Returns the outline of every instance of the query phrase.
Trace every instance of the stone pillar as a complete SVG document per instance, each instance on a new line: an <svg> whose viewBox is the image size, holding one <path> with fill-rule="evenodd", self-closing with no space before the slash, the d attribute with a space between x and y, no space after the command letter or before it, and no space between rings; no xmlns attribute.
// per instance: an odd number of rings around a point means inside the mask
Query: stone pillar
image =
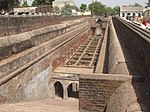
<svg viewBox="0 0 150 112"><path fill-rule="evenodd" d="M77 84L77 91L79 91L79 84Z"/></svg>
<svg viewBox="0 0 150 112"><path fill-rule="evenodd" d="M77 90L77 84L76 83L72 83L72 88L73 92L76 92Z"/></svg>
<svg viewBox="0 0 150 112"><path fill-rule="evenodd" d="M64 87L63 96L64 94L63 99L67 100L68 98L68 94L67 87Z"/></svg>
<svg viewBox="0 0 150 112"><path fill-rule="evenodd" d="M55 99L55 88L53 83L52 88L52 99Z"/></svg>

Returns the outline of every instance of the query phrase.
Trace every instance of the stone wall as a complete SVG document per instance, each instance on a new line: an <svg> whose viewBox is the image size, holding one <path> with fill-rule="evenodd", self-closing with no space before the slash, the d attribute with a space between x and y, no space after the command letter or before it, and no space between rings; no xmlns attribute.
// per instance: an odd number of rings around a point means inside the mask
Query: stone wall
<svg viewBox="0 0 150 112"><path fill-rule="evenodd" d="M56 25L44 27L45 28L38 29L28 32L15 35L10 36L6 36L2 38L0 38L0 60L4 59L14 54L16 54L30 48L43 43L52 39L67 32L72 30L78 27L86 21L85 19L80 19L82 20L71 21L67 21L64 23Z"/></svg>
<svg viewBox="0 0 150 112"><path fill-rule="evenodd" d="M13 54L8 56L8 57L0 61L0 103L12 103L22 101L26 101L47 98L45 97L50 97L51 90L50 87L50 81L52 73L52 72L56 67L61 65L68 57L68 52L75 48L77 42L81 44L87 39L90 32L90 23L85 17L84 23L79 20L73 21L69 23L67 22L65 23L69 26L68 27L63 24L56 26L43 28L36 31L33 31L22 34L14 35L16 36L12 39L8 38L3 41L5 43L1 43L1 46L6 47L9 45L11 46L6 49L12 49L12 46L19 44L19 46L23 44L24 41L28 40L28 42L34 43L33 46L27 45L24 50ZM16 50L18 50L16 46ZM80 24L75 24L78 23ZM80 46L79 44L78 47Z"/></svg>
<svg viewBox="0 0 150 112"><path fill-rule="evenodd" d="M33 15L29 16L30 15L26 16L25 15L23 16L0 16L0 37L8 35L17 34L30 31L36 29L51 25L61 23L63 21L71 20L79 18L83 18L81 17L70 17L66 16L68 17L54 16L49 15L41 16L31 16Z"/></svg>
<svg viewBox="0 0 150 112"><path fill-rule="evenodd" d="M104 40L106 49L101 49L103 50L100 56L105 60L102 60L103 66L101 70L101 73L103 68L103 73L109 73L107 74L102 74L98 73L92 74L80 74L79 81L79 108L80 112L122 112L141 111L148 112L149 108L149 84L148 84L144 82L149 82L149 66L150 64L148 59L150 59L148 50L149 52L150 48L149 39L146 39L139 34L129 28L124 24L118 20L113 20L114 23L110 22L108 30L108 35ZM143 75L146 75L146 79L145 81L145 76Z"/></svg>
<svg viewBox="0 0 150 112"><path fill-rule="evenodd" d="M144 83L144 78L140 78L142 79L130 82L131 81L129 81L121 85L111 97L108 102L106 110L106 112L133 112L138 111L149 112L147 107L149 107L148 105L150 104L144 99L148 99L150 98L145 96L145 92L146 92L144 88L145 84Z"/></svg>
<svg viewBox="0 0 150 112"><path fill-rule="evenodd" d="M104 37L101 50L100 53L97 66L96 68L96 72L98 73L113 74L124 74L129 75L129 71L128 71L126 59L125 60L124 54L122 50L122 48L118 39L118 37L115 30L114 26L111 19L108 20L110 20L109 23L106 28Z"/></svg>
<svg viewBox="0 0 150 112"><path fill-rule="evenodd" d="M128 69L127 67L125 58L123 53L122 50L120 43L118 39L118 36L116 34L116 30L115 32L114 26L112 22L113 21L110 21L108 35L108 43L107 43L108 45L107 52L109 52L108 55L108 71L106 71L110 74L129 74Z"/></svg>
<svg viewBox="0 0 150 112"><path fill-rule="evenodd" d="M150 85L150 53L150 37L147 37L133 29L127 25L117 19L114 18L113 20L115 27L115 28L117 32L118 38L121 44L121 46L123 50L124 55L127 61L127 64L130 74L135 75L139 75L143 76L144 75L146 80L149 84L147 84L148 88L150 88L148 85Z"/></svg>
<svg viewBox="0 0 150 112"><path fill-rule="evenodd" d="M82 73L79 77L79 108L80 112L104 112L105 108L106 110L106 105L109 99L113 94L119 86L127 81L131 81L131 76L118 75L106 74L88 74L82 75Z"/></svg>

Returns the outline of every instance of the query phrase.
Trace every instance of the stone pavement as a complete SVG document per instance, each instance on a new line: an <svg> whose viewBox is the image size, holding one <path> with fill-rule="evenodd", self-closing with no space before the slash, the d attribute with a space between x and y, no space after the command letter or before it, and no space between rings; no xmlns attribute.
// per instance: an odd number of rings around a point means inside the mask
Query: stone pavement
<svg viewBox="0 0 150 112"><path fill-rule="evenodd" d="M63 100L58 98L56 99L47 99L35 101L28 102L24 102L12 104L8 104L0 105L0 112L78 112L78 100L76 99L70 98L67 100Z"/></svg>

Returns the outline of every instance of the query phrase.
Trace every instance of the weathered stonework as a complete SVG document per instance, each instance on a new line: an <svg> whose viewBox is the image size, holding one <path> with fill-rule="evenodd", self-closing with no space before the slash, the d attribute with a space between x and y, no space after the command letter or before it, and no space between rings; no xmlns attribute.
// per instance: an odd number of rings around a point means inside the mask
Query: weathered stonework
<svg viewBox="0 0 150 112"><path fill-rule="evenodd" d="M82 75L82 73L79 77L79 108L80 112L104 112L105 108L106 110L106 105L109 99L113 94L119 86L127 81L131 81L132 78L129 76L114 75L110 74L88 74Z"/></svg>
<svg viewBox="0 0 150 112"><path fill-rule="evenodd" d="M76 17L78 16L72 17L74 16L70 17L65 17L49 15L42 16L38 15L40 16L31 15L25 16L26 15L20 16L21 15L17 16L16 15L14 16L0 16L0 37L8 35L17 34L30 31L37 29L42 28L46 26L54 25L55 24L59 24L63 21L72 20L80 18L83 18L81 17Z"/></svg>
<svg viewBox="0 0 150 112"><path fill-rule="evenodd" d="M27 101L39 99L42 99L46 97L50 97L51 95L50 82L49 82L51 78L52 72L56 67L61 65L68 57L68 52L71 52L71 49L75 47L77 42L78 44L79 40L81 45L88 36L90 32L90 23L86 20L78 20L71 23L66 22L65 25L56 25L53 27L48 28L35 31L39 34L38 35L37 34L32 32L24 33L28 36L24 38L24 34L19 34L18 38L21 38L17 41L13 40L8 42L6 41L7 44L2 44L5 48L5 45L14 46L14 43L18 43L16 44L23 43L19 40L29 40L33 43L31 48L25 48L24 51L20 51L20 52L12 55L12 54L7 58L2 60L0 64L0 93L1 103L12 103L22 101ZM47 37L45 41L44 35L46 31L47 33L48 34L53 35L52 38L47 39ZM34 42L34 38L39 35L41 35L41 39L37 39ZM54 28L52 32L51 33L51 28ZM8 49L12 49L12 47L8 47ZM66 27L66 31L64 30ZM54 61L57 60L56 62Z"/></svg>
<svg viewBox="0 0 150 112"><path fill-rule="evenodd" d="M150 71L150 53L149 55L150 47L150 37L145 37L147 36L133 29L129 26L124 23L120 20L118 20L114 18L113 21L118 37L120 43L125 57L127 61L128 71L129 69L130 74L135 75L144 75L145 78L147 83L148 83L147 86L150 85L150 75L149 77ZM150 86L148 87L149 88L150 88ZM150 89L148 90L149 91Z"/></svg>
<svg viewBox="0 0 150 112"><path fill-rule="evenodd" d="M96 25L92 18L84 18L76 20L62 22L61 24L50 26L24 33L10 36L0 37L0 42L0 103L11 103L23 101L28 101L46 98L55 98L55 96L59 96L63 99L67 99L71 92L76 94L74 98L78 98L78 91L79 93L79 112L121 112L142 111L147 112L150 110L149 95L149 49L149 39L145 39L145 37L132 29L122 21L115 19L108 25L102 34L105 37L97 36L93 26L93 32L91 32L91 26ZM95 62L93 67L82 65L81 67L81 63L86 63L93 52L98 57L98 62ZM81 61L82 58L85 58L78 64L67 65L66 60L72 59L74 61ZM98 43L101 38L103 41L102 46L92 41L96 38ZM97 61L94 56L90 59ZM76 58L71 55L78 55ZM91 35L96 37L90 38ZM101 35L100 31L98 35ZM98 46L94 46L95 43ZM69 87L71 84L71 90ZM74 59L79 58L79 60Z"/></svg>

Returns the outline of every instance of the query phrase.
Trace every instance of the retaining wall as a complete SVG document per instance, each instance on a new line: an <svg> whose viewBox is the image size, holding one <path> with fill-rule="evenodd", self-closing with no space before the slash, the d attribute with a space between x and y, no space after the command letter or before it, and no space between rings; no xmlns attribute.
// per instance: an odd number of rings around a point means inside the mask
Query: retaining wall
<svg viewBox="0 0 150 112"><path fill-rule="evenodd" d="M150 87L150 51L150 37L147 37L128 26L126 25L122 22L114 18L113 20L117 33L120 43L121 43L125 58L128 60L127 64L130 74L135 75L139 75L143 76L148 84L147 85L149 89Z"/></svg>
<svg viewBox="0 0 150 112"><path fill-rule="evenodd" d="M80 112L104 112L105 108L106 110L106 105L109 100L109 99L115 92L118 87L122 84L128 81L131 81L132 77L131 76L127 76L118 74L119 75L109 74L88 74L82 75L82 73L79 77L79 108Z"/></svg>
<svg viewBox="0 0 150 112"><path fill-rule="evenodd" d="M108 73L111 74L127 74L125 75L129 74L126 62L124 55L122 51L122 48L118 39L118 35L117 37L116 32L113 24L112 21L110 21L108 35L108 48L107 48L109 53L108 54Z"/></svg>
<svg viewBox="0 0 150 112"><path fill-rule="evenodd" d="M46 15L45 16L41 15L34 15L36 16L32 15L25 15L21 16L0 16L0 37L4 36L9 35L17 34L30 31L36 29L55 24L59 24L63 21L71 20L76 19L82 18L84 16L70 16L70 17L68 16L64 17L60 16Z"/></svg>
<svg viewBox="0 0 150 112"><path fill-rule="evenodd" d="M80 23L80 19L76 22L80 24L71 24L67 22L66 21L66 25L62 24L61 24L57 26L49 27L30 32L29 32L22 34L15 35L13 39L11 38L7 38L1 46L6 47L8 51L13 49L11 47L15 48L19 51L15 45L22 47L19 49L23 49L23 51L17 52L0 61L0 103L12 103L22 101L27 101L41 99L51 96L50 81L53 70L58 66L60 66L68 57L68 52L75 48L77 42L78 43L82 44L87 38L90 33L90 23L88 20ZM27 42L26 41L30 43L35 46L30 46L30 44L24 44L28 47L20 46L20 44L23 45L23 42ZM74 23L73 21L70 23ZM3 39L5 38L4 36ZM80 46L79 44L78 47Z"/></svg>

